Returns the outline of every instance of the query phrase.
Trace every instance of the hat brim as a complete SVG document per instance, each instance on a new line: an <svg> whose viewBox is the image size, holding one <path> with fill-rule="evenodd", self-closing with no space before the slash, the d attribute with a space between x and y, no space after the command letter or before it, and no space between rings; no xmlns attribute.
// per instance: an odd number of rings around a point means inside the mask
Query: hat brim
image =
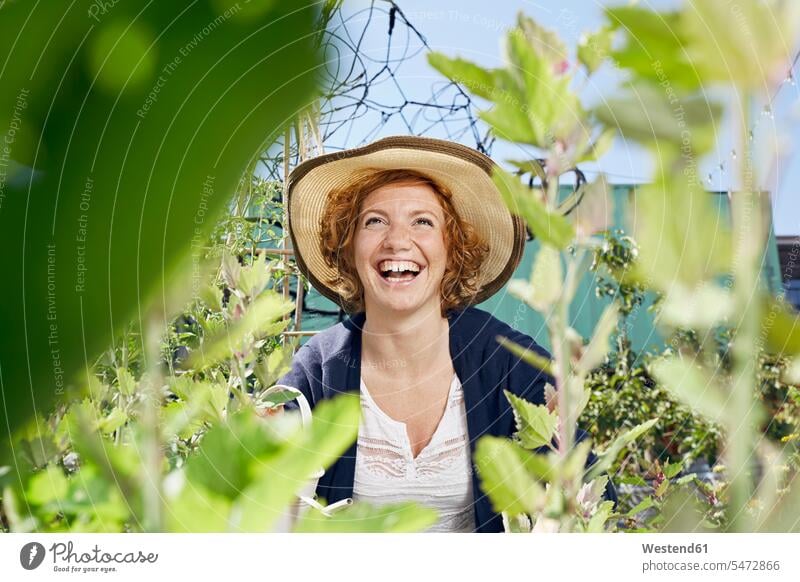
<svg viewBox="0 0 800 582"><path fill-rule="evenodd" d="M321 294L344 307L345 303L338 293L324 282L334 279L336 274L324 261L320 245L320 220L331 191L346 184L353 173L367 168L388 169L410 169L424 173L449 189L453 194L453 204L461 219L471 224L482 239L488 244L489 250L479 274L475 304L483 301L498 291L508 280L518 265L524 250L526 231L522 219L510 213L492 179L493 161L487 156L469 147L453 142L417 136L390 136L364 146L312 158L298 165L289 175L287 190L289 215L288 226L298 268Z"/></svg>

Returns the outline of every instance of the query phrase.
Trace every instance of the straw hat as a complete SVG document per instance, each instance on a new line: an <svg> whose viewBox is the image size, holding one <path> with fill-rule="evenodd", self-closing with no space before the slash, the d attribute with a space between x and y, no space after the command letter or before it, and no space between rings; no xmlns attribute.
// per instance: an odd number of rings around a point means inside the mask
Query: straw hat
<svg viewBox="0 0 800 582"><path fill-rule="evenodd" d="M453 193L453 204L461 219L471 224L490 248L480 272L475 302L481 302L497 292L508 280L519 263L524 249L526 231L522 219L510 213L491 177L494 162L487 156L469 147L449 141L415 136L390 136L364 146L311 158L298 165L288 177L289 231L300 271L320 293L340 305L344 304L341 297L324 282L335 278L335 270L326 266L320 247L320 221L330 192L346 183L353 172L367 168L384 169L410 169L424 173L448 188Z"/></svg>

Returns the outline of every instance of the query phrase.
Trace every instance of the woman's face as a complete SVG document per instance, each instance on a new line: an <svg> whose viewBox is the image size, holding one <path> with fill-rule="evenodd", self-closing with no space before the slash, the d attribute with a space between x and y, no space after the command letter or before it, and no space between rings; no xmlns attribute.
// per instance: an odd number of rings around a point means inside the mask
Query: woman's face
<svg viewBox="0 0 800 582"><path fill-rule="evenodd" d="M367 311L377 309L407 313L422 309L439 311L441 307L441 283L445 271L447 252L444 236L445 232L444 212L433 189L423 183L395 183L383 186L373 191L364 200L356 229L354 240L354 256L356 269L364 290L364 304Z"/></svg>

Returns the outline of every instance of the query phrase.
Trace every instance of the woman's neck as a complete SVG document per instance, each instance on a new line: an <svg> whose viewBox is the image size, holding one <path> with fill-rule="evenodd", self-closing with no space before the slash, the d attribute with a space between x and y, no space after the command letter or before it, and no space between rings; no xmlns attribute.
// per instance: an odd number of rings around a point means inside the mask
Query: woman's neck
<svg viewBox="0 0 800 582"><path fill-rule="evenodd" d="M426 312L419 310L407 315L380 311L376 313L368 310L362 333L362 366L366 365L394 370L400 373L415 375L431 371L433 366L443 361L450 361L449 346L449 323L437 306L436 310Z"/></svg>

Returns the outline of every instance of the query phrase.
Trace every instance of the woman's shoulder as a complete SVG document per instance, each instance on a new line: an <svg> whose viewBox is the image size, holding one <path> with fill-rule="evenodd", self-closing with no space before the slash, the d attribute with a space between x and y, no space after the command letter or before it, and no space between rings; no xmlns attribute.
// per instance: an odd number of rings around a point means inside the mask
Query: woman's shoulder
<svg viewBox="0 0 800 582"><path fill-rule="evenodd" d="M363 321L362 314L357 314L344 321L316 333L298 350L298 354L302 351L309 352L308 356L312 356L322 361L334 356L340 353L351 349L355 338L359 335Z"/></svg>
<svg viewBox="0 0 800 582"><path fill-rule="evenodd" d="M452 324L452 329L460 334L491 333L500 332L520 334L523 332L518 331L502 320L496 317L491 313L473 306L454 310L449 313Z"/></svg>
<svg viewBox="0 0 800 582"><path fill-rule="evenodd" d="M303 392L313 407L318 400L326 396L322 385L323 381L338 383L342 382L346 373L346 368L352 365L353 357L352 352L354 339L360 332L358 318L352 318L328 328L315 334L298 349L293 356L290 370L277 383L296 387Z"/></svg>
<svg viewBox="0 0 800 582"><path fill-rule="evenodd" d="M470 345L476 347L481 344L491 347L493 353L497 351L498 336L507 338L516 343L537 351L544 355L548 352L532 337L486 311L475 307L469 307L459 310L455 310L450 313L452 324L451 331L461 338L468 341ZM505 350L501 352L511 354ZM483 342L476 341L482 338Z"/></svg>

